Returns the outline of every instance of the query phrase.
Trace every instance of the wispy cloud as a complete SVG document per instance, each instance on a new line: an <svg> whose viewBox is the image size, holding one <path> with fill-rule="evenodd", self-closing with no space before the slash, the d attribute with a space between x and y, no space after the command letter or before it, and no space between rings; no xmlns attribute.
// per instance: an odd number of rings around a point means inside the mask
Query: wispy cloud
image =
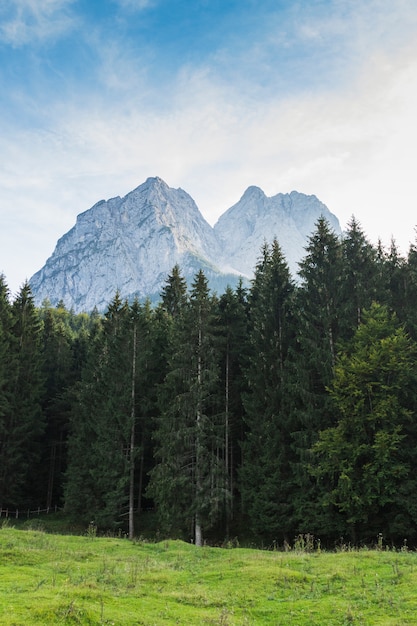
<svg viewBox="0 0 417 626"><path fill-rule="evenodd" d="M21 46L41 40L59 36L68 31L74 24L74 19L70 14L68 10L74 0L1 0L0 5L0 40L15 47Z"/></svg>
<svg viewBox="0 0 417 626"><path fill-rule="evenodd" d="M6 211L13 206L13 218L2 223L0 249L3 258L11 259L9 267L0 266L13 279L16 258L26 259L29 274L40 268L58 238L73 225L76 215L100 199L126 193L149 176L160 175L170 185L183 188L191 194L211 223L238 199L248 185L260 185L268 195L293 190L315 194L339 216L343 226L354 212L374 240L377 234L388 240L392 229L404 248L415 224L408 198L414 197L417 93L417 45L414 33L417 15L413 0L400 0L394 5L386 0L331 2L295 2L283 15L274 11L275 2L261 2L254 29L244 37L238 29L235 38L231 30L195 61L189 57L170 64L152 42L125 39L125 25L108 31L107 21L91 24L78 34L86 43L85 57L95 61L84 75L62 72L58 90L54 81L34 93L10 86L6 96L20 99L17 119L9 112L0 116L0 149L4 166L0 173L0 206ZM64 32L73 22L71 2L62 0L30 0L10 2L0 0L0 38L16 46ZM124 11L151 9L149 2L115 0ZM11 236L16 223L21 224L19 242ZM21 123L26 98L29 122Z"/></svg>
<svg viewBox="0 0 417 626"><path fill-rule="evenodd" d="M113 0L114 3L119 5L122 9L126 9L132 11L141 11L148 8L157 5L157 0Z"/></svg>

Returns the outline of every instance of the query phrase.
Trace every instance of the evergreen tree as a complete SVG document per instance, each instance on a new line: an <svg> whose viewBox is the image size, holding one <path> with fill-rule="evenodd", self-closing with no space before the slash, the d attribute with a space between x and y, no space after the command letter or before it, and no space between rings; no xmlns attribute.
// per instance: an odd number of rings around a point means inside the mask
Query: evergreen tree
<svg viewBox="0 0 417 626"><path fill-rule="evenodd" d="M65 495L67 509L80 516L86 521L93 519L102 527L113 527L122 523L122 516L126 512L129 528L129 536L133 538L135 531L135 517L141 507L146 461L149 456L151 430L150 423L155 403L155 361L153 357L152 336L153 315L149 303L142 306L136 301L130 306L116 295L106 312L101 326L93 339L81 382L76 387L71 420L70 452Z"/></svg>
<svg viewBox="0 0 417 626"><path fill-rule="evenodd" d="M395 240L392 239L389 253L386 255L384 267L384 279L387 286L387 291L388 299L386 303L390 309L396 313L400 322L405 323L407 315L407 266L406 261L401 255L398 250Z"/></svg>
<svg viewBox="0 0 417 626"><path fill-rule="evenodd" d="M0 274L0 510L5 506L9 504L7 490L7 486L10 460L8 453L8 449L10 433L12 409L12 382L15 378L16 374L16 366L14 345L12 331L13 324L11 306L9 299L9 291L4 276Z"/></svg>
<svg viewBox="0 0 417 626"><path fill-rule="evenodd" d="M339 319L340 335L341 339L348 339L352 337L356 329L361 323L362 313L365 308L369 308L373 301L378 300L378 277L377 252L368 241L357 220L353 216L342 239L342 265Z"/></svg>
<svg viewBox="0 0 417 626"><path fill-rule="evenodd" d="M131 388L132 398L131 444L130 487L130 536L133 537L132 514L133 510L139 515L141 511L147 485L147 475L154 465L152 443L152 431L153 419L157 413L157 386L161 381L164 370L163 352L160 348L160 327L155 313L148 300L142 307L135 301L131 307L132 327L132 384Z"/></svg>
<svg viewBox="0 0 417 626"><path fill-rule="evenodd" d="M414 535L417 509L414 504L416 483L414 471L416 461L415 394L416 374L414 370L416 347L396 320L382 305L374 304L363 316L363 323L357 330L346 351L340 355L330 390L334 413L334 425L322 431L314 447L315 461L312 472L319 480L323 488L322 504L340 515L337 533L349 530L353 541L375 537L379 531L395 539L402 538L410 533Z"/></svg>
<svg viewBox="0 0 417 626"><path fill-rule="evenodd" d="M98 335L77 394L77 403L72 412L72 432L70 442L70 457L67 475L66 506L70 511L80 514L85 520L93 518L98 525L109 528L118 524L124 507L128 507L131 458L132 405L132 341L129 308L117 293L105 314L102 333Z"/></svg>
<svg viewBox="0 0 417 626"><path fill-rule="evenodd" d="M186 311L176 320L173 338L175 347L170 358L168 373L160 391L161 414L156 422L155 433L157 466L152 470L149 492L157 504L159 517L166 531L179 530L184 532L191 527L195 545L202 545L202 530L213 524L221 512L221 506L224 501L224 440L222 436L222 423L217 405L213 402L218 378L218 365L214 345L214 303L209 291L205 274L201 270L195 277Z"/></svg>
<svg viewBox="0 0 417 626"><path fill-rule="evenodd" d="M72 387L75 381L74 355L73 350L74 334L70 325L71 315L63 305L56 308L45 306L40 310L43 323L42 337L43 349L43 369L45 380L45 393L43 409L46 420L46 428L43 445L42 456L42 472L38 479L45 487L46 506L50 507L60 501L63 496L62 486L64 473L66 465L66 446L68 433L70 405L67 390Z"/></svg>
<svg viewBox="0 0 417 626"><path fill-rule="evenodd" d="M249 360L246 372L248 391L244 396L245 416L247 427L246 439L242 442L242 466L240 475L243 506L253 529L258 535L274 538L279 534L284 535L290 530L292 521L292 491L291 462L292 458L291 441L291 403L290 392L292 379L288 365L288 358L295 335L293 308L294 288L288 267L278 243L275 239L271 247L264 246L261 259L257 266L249 298L251 330L250 335Z"/></svg>
<svg viewBox="0 0 417 626"><path fill-rule="evenodd" d="M41 323L34 305L29 283L24 283L11 308L11 323L9 330L11 334L10 349L10 370L6 384L8 405L2 421L0 482L1 488L0 506L6 505L18 507L36 505L40 503L41 494L37 479L40 470L39 463L45 423L42 411L42 404L44 392L44 379L42 371L41 334ZM3 325L3 329L7 328L10 318L5 305L3 288Z"/></svg>
<svg viewBox="0 0 417 626"><path fill-rule="evenodd" d="M329 426L332 418L327 390L332 381L337 357L337 344L340 333L342 262L342 251L341 242L324 218L320 218L306 248L306 255L300 263L299 275L302 280L297 290L296 305L297 323L297 346L294 361L296 384L292 393L293 407L296 413L292 438L298 461L294 466L294 478L298 484L293 504L299 530L305 532L321 532L332 520L326 519L318 502L317 485L313 484L307 470L310 459L310 449L317 438L319 431Z"/></svg>
<svg viewBox="0 0 417 626"><path fill-rule="evenodd" d="M238 494L237 477L237 471L241 464L241 451L240 446L245 428L243 417L244 413L242 398L246 385L243 371L245 362L248 337L248 313L247 294L241 280L235 291L228 286L219 301L218 346L220 358L221 378L219 387L220 397L219 404L223 406L224 431L225 471L226 476L225 493L231 498L225 502L226 526L226 534L229 534L230 523L233 519L236 507L236 498Z"/></svg>
<svg viewBox="0 0 417 626"><path fill-rule="evenodd" d="M167 278L161 294L161 308L165 311L173 318L180 314L184 307L187 301L187 286L178 264L173 267L171 274Z"/></svg>
<svg viewBox="0 0 417 626"><path fill-rule="evenodd" d="M405 267L406 286L405 293L405 318L406 328L414 340L417 340L417 237L416 241L412 244L410 246Z"/></svg>

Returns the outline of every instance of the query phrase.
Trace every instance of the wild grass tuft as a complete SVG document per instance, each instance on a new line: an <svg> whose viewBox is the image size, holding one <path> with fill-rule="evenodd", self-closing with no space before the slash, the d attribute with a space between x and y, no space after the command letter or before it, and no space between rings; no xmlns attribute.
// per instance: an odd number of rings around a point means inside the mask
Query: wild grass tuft
<svg viewBox="0 0 417 626"><path fill-rule="evenodd" d="M0 623L4 626L36 626L52 624L109 625L186 625L255 626L260 625L329 626L358 625L401 626L416 623L417 605L415 590L417 583L417 554L410 550L394 550L375 544L375 549L359 550L343 547L331 553L322 550L318 541L311 535L296 536L291 549L259 550L240 548L236 542L223 548L197 547L178 541L149 542L143 541L131 542L121 537L105 538L87 533L82 536L49 535L45 532L2 527L0 534Z"/></svg>

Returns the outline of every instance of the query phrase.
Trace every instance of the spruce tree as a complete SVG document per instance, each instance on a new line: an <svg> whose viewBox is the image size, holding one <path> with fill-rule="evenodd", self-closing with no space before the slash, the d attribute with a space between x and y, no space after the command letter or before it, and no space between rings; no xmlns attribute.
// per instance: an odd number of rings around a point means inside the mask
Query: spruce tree
<svg viewBox="0 0 417 626"><path fill-rule="evenodd" d="M124 518L128 523L129 535L132 539L135 534L135 521L142 504L144 478L150 453L151 417L154 411L156 376L152 334L153 316L149 303L141 305L136 301L130 306L116 294L105 314L100 327L93 338L91 347L81 381L75 388L71 419L71 433L69 445L69 461L65 494L66 508L87 521L93 519L100 527L110 528L123 525Z"/></svg>
<svg viewBox="0 0 417 626"><path fill-rule="evenodd" d="M22 506L27 507L40 505L43 499L38 479L40 468L39 464L45 423L42 407L44 392L44 378L42 368L41 323L34 304L29 284L24 283L11 307L11 323L8 334L10 338L10 368L6 385L8 403L7 410L3 418L2 431L0 482L2 494L0 504L17 507ZM3 316L3 329L9 324L10 316L7 312Z"/></svg>
<svg viewBox="0 0 417 626"><path fill-rule="evenodd" d="M338 519L333 532L349 533L354 542L372 539L380 532L394 540L415 536L416 508L414 504L416 449L416 397L415 393L416 377L414 365L417 347L407 335L394 316L389 314L387 308L375 303L363 315L363 322L344 352L340 354L330 392L334 414L334 425L322 431L314 447L314 461L312 471L322 486L321 504L329 509L334 519Z"/></svg>
<svg viewBox="0 0 417 626"><path fill-rule="evenodd" d="M185 279L182 274L179 265L176 264L167 278L161 294L161 306L164 311L168 313L168 315L174 318L182 311L187 301L187 287Z"/></svg>
<svg viewBox="0 0 417 626"><path fill-rule="evenodd" d="M129 306L116 294L105 313L102 332L98 335L77 394L77 401L72 412L72 432L70 442L70 460L67 474L66 505L68 509L94 521L100 526L109 528L119 524L125 507L128 508L131 457L132 405L131 369L132 365L132 341Z"/></svg>
<svg viewBox="0 0 417 626"><path fill-rule="evenodd" d="M384 277L387 290L388 299L386 303L392 312L396 313L400 322L405 323L407 316L407 264L406 260L400 253L394 239L392 239L389 251L385 258L384 271Z"/></svg>
<svg viewBox="0 0 417 626"><path fill-rule="evenodd" d="M416 241L410 245L405 266L405 278L406 282L405 297L405 322L408 331L414 340L417 340L417 238Z"/></svg>
<svg viewBox="0 0 417 626"><path fill-rule="evenodd" d="M45 394L43 408L46 421L46 428L42 452L42 467L43 471L39 478L45 486L46 508L59 503L63 496L62 486L64 473L66 466L66 452L69 422L69 414L70 406L68 392L75 382L74 354L73 350L74 336L70 320L72 314L62 306L54 308L44 306L40 311L43 324L42 336L43 356L43 369L45 380Z"/></svg>
<svg viewBox="0 0 417 626"><path fill-rule="evenodd" d="M317 439L319 431L329 426L332 418L327 389L332 381L337 358L337 347L340 334L340 321L342 292L341 285L343 272L341 241L323 217L318 220L315 230L309 238L305 256L300 263L299 275L301 282L297 290L296 304L297 326L297 344L294 362L295 373L297 378L292 396L296 412L296 419L292 436L298 461L294 466L294 477L298 485L293 505L299 531L319 533L333 520L327 518L318 504L317 485L313 484L307 470L310 462L310 449Z"/></svg>
<svg viewBox="0 0 417 626"><path fill-rule="evenodd" d="M378 300L378 277L377 252L369 242L356 219L352 217L343 236L342 243L342 267L340 293L339 315L340 339L350 339L361 322L363 309L370 307L373 301Z"/></svg>
<svg viewBox="0 0 417 626"><path fill-rule="evenodd" d="M10 433L10 429L12 425L12 387L16 374L16 355L13 335L12 330L13 323L11 307L9 296L9 290L3 275L0 275L0 510L12 502L9 501L7 486L9 478L9 467L11 460L8 453Z"/></svg>
<svg viewBox="0 0 417 626"><path fill-rule="evenodd" d="M214 303L204 273L199 271L193 283L188 304L183 313L176 318L173 335L173 349L168 365L168 371L165 381L160 390L160 417L156 420L155 429L156 453L157 464L151 473L149 493L155 500L163 529L168 532L186 532L192 529L192 537L197 546L203 543L203 530L211 526L221 513L221 508L224 502L224 441L220 411L215 401L218 378L218 363L215 347L214 324Z"/></svg>
<svg viewBox="0 0 417 626"><path fill-rule="evenodd" d="M248 337L248 313L247 294L241 280L235 291L228 286L219 300L218 345L220 361L221 377L219 388L220 399L219 404L223 407L225 467L225 474L226 478L225 491L229 498L225 503L226 527L226 534L229 534L230 525L237 509L238 485L237 471L241 464L241 451L240 446L245 428L242 397L247 386L243 371L246 360Z"/></svg>
<svg viewBox="0 0 417 626"><path fill-rule="evenodd" d="M292 488L291 465L292 461L291 438L291 391L292 377L288 362L289 354L295 339L293 304L294 287L287 264L278 243L275 239L271 246L264 246L261 259L257 266L253 283L249 296L250 328L249 360L246 370L248 390L244 397L246 429L246 436L242 444L242 466L240 475L243 509L250 521L251 528L259 535L272 539L285 535L290 530L293 516L292 507Z"/></svg>

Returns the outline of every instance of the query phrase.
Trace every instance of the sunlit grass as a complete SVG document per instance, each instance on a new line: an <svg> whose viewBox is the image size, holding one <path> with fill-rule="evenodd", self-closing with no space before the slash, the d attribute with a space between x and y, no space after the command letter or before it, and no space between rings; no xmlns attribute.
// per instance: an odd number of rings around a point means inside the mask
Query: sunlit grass
<svg viewBox="0 0 417 626"><path fill-rule="evenodd" d="M122 625L214 624L221 625L334 625L355 624L397 626L417 623L417 554L405 551L377 550L373 551L307 552L292 550L288 552L241 549L200 548L178 541L166 541L158 543L130 542L125 539L52 535L39 531L24 531L6 527L0 530L0 623L5 626L32 626L49 624Z"/></svg>

